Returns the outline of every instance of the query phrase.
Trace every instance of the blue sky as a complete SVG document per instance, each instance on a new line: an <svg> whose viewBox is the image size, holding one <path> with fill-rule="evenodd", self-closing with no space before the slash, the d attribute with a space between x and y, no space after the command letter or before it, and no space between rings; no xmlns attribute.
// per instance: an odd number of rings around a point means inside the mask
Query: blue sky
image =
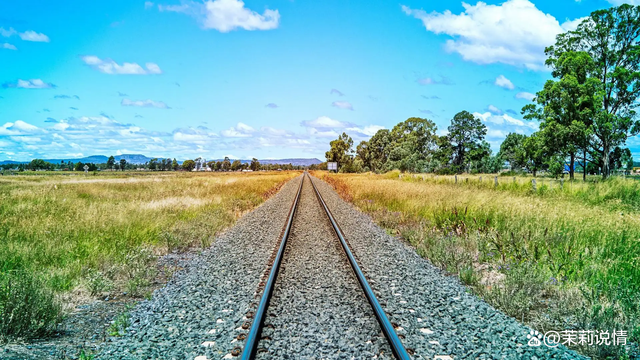
<svg viewBox="0 0 640 360"><path fill-rule="evenodd" d="M109 1L29 1L0 2L0 159L29 160L36 157L71 157L133 153L182 159L201 156L208 159L225 157L246 158L323 157L330 141L344 130L358 142L413 115L433 119L442 134L454 114L464 109L480 116L489 128L488 139L495 151L507 132L532 133L537 124L523 121L519 111L551 75L544 67L544 47L553 43L556 34L571 28L591 11L619 4L616 0L548 1L511 0L504 2L417 1L262 0L154 1L115 0ZM632 138L628 144L637 155L640 143Z"/></svg>

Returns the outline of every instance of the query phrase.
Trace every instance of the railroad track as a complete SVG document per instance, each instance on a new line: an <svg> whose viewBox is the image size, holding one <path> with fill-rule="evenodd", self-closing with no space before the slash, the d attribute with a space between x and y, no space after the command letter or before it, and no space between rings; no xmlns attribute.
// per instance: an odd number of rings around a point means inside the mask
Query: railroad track
<svg viewBox="0 0 640 360"><path fill-rule="evenodd" d="M325 216L324 222L330 224L331 230L321 235L316 239L310 239L314 242L299 240L294 235L293 251L304 251L310 247L319 247L326 246L327 253L331 254L333 249L328 245L331 241L336 247L342 249L342 260L322 255L310 259L292 260L293 274L297 277L301 272L303 277L310 272L318 271L318 268L305 269L309 262L321 257L320 262L324 261L326 266L331 267L335 270L340 268L346 260L353 273L344 277L338 276L331 279L323 279L324 283L318 284L315 289L321 288L320 292L332 292L324 289L336 283L341 288L349 287L345 283L355 276L359 285L360 294L364 295L370 307L366 312L374 315L393 355L397 359L410 359L409 355L380 304L357 262L336 220L309 175L305 172L302 178L297 192L289 213L280 243L273 257L273 263L258 287L262 292L256 311L251 314L253 318L242 354L242 360L250 360L256 358L259 348L263 351L269 350L259 347L261 341L277 340L263 334L265 323L272 305L272 297L277 286L285 288L287 284L283 284L292 276L284 276L288 279L279 279L284 260L288 253L288 248L296 220L300 221L296 215L301 212L301 198L304 190L306 206L315 206L310 203L309 193L313 192L317 200L316 207L319 205ZM305 286L314 283L307 278L291 286L301 285ZM316 216L315 220L319 222L311 225L318 227L325 226ZM353 316L362 316L363 309L356 309ZM286 303L288 291L284 289L282 297ZM277 307L286 309L289 305L281 303ZM307 292L298 286L297 290L303 294ZM336 308L341 306L343 300L339 299ZM327 234L333 233L332 239L327 239ZM355 297L353 291L345 295ZM305 209L302 211L311 212L315 209ZM304 236L304 229L302 229L299 236ZM300 227L308 226L308 223L302 223ZM326 278L331 275L328 268ZM348 349L338 349L338 351L348 351ZM296 354L288 354L292 357L296 357ZM313 237L317 236L315 230ZM334 307L328 310L333 311ZM329 303L329 307L334 306ZM324 305L320 304L320 309Z"/></svg>

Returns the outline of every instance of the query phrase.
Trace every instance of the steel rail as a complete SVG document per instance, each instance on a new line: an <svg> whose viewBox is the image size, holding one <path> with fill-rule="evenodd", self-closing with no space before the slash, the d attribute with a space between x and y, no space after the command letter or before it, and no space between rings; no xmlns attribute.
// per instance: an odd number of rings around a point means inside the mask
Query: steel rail
<svg viewBox="0 0 640 360"><path fill-rule="evenodd" d="M306 171L301 179L298 191L293 204L290 210L289 215L277 254L271 267L267 281L264 288L258 308L254 315L254 319L247 337L241 360L250 360L254 359L261 332L263 326L267 308L268 308L274 285L276 281L288 239L299 200L302 188L305 178Z"/></svg>
<svg viewBox="0 0 640 360"><path fill-rule="evenodd" d="M333 228L341 243L343 249L358 280L362 288L389 343L396 358L400 360L410 360L410 357L381 306L358 264L350 249L340 228L323 199L310 176L308 176L318 199L325 211L331 223Z"/></svg>

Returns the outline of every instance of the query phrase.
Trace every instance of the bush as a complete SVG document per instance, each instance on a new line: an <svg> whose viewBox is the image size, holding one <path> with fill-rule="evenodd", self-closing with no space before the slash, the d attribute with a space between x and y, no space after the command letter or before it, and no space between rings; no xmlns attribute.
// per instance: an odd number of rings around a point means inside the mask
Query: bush
<svg viewBox="0 0 640 360"><path fill-rule="evenodd" d="M62 310L52 291L44 285L44 281L27 271L15 270L0 273L0 340L5 340L19 338L28 338L46 335L54 330L61 319Z"/></svg>

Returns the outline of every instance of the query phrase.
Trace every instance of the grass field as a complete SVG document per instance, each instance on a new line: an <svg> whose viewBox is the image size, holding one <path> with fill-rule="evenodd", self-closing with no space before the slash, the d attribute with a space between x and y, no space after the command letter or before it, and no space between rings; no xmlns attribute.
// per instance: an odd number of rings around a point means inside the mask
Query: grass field
<svg viewBox="0 0 640 360"><path fill-rule="evenodd" d="M279 187L298 173L294 172L220 173L135 173L131 172L78 175L39 172L33 174L0 177L0 339L36 336L48 333L59 319L62 307L75 301L70 293L96 296L107 291L123 291L135 296L142 296L156 272L155 262L158 255L195 247L208 247L218 233L229 226L246 211L251 210L277 191Z"/></svg>
<svg viewBox="0 0 640 360"><path fill-rule="evenodd" d="M393 234L401 236L415 246L419 253L444 270L461 278L474 292L505 312L539 330L623 330L628 332L628 342L640 343L640 218L637 181L621 179L572 187L565 182L564 190L533 192L530 185L513 183L512 179L498 178L502 185L494 187L494 176L485 176L485 184L479 182L478 175L467 183L459 177L458 184L448 179L406 175L399 179L397 171L383 175L363 174L322 174L339 192ZM596 358L624 358L635 351L632 346L577 346L578 351Z"/></svg>

